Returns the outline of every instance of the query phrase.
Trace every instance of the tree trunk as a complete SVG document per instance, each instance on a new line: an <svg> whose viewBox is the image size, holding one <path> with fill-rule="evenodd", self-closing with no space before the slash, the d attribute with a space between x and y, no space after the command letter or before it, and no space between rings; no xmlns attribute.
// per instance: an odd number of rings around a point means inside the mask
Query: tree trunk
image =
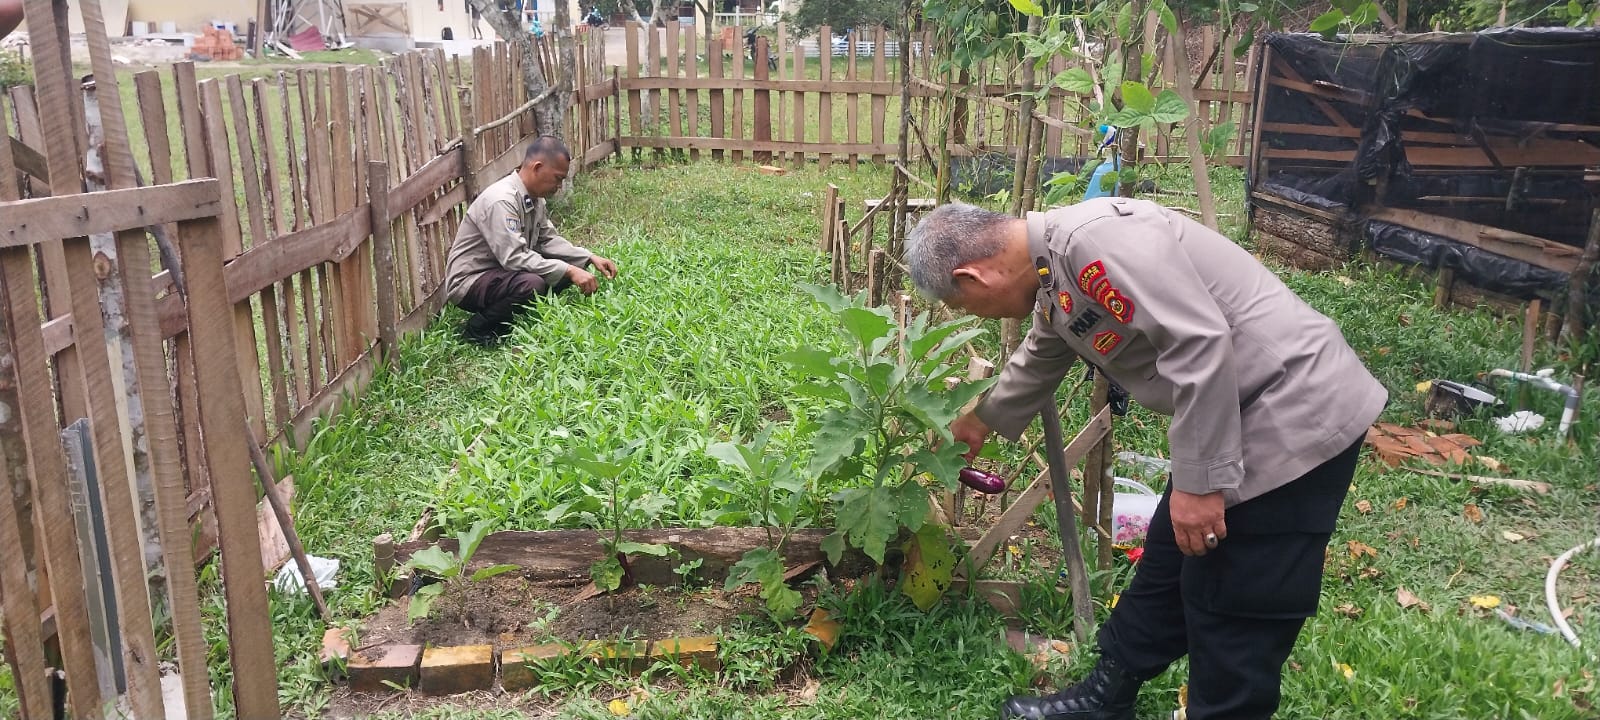
<svg viewBox="0 0 1600 720"><path fill-rule="evenodd" d="M544 93L549 84L542 71L533 37L523 24L519 13L514 9L501 9L491 0L469 0L500 38L511 44L522 60L522 78L528 97L532 98ZM535 114L535 128L540 133L561 136L566 105L561 103L563 93L558 92L542 103Z"/></svg>

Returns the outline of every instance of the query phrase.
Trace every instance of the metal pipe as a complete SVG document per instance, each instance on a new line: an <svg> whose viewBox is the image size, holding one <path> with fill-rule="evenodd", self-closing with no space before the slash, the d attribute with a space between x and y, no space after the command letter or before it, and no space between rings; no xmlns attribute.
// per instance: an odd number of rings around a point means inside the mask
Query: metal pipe
<svg viewBox="0 0 1600 720"><path fill-rule="evenodd" d="M1565 395L1566 399L1558 430L1558 440L1564 440L1576 418L1580 400L1578 391L1573 387L1552 379L1553 369L1545 369L1533 374L1497 368L1490 372L1491 377L1504 377L1527 383L1536 387Z"/></svg>

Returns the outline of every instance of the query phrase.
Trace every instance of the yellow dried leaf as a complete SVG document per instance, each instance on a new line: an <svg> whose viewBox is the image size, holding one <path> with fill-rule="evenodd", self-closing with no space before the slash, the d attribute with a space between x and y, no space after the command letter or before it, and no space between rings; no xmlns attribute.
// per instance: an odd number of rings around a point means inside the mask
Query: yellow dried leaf
<svg viewBox="0 0 1600 720"><path fill-rule="evenodd" d="M1513 543L1520 542L1526 539L1524 535L1516 532L1507 530L1501 533L1502 538L1507 541Z"/></svg>
<svg viewBox="0 0 1600 720"><path fill-rule="evenodd" d="M1341 673L1346 680L1352 680L1355 672L1351 666L1345 663L1336 663L1335 664L1336 669Z"/></svg>
<svg viewBox="0 0 1600 720"><path fill-rule="evenodd" d="M1112 596L1110 601L1108 605L1109 608L1115 608L1120 598L1120 592Z"/></svg>
<svg viewBox="0 0 1600 720"><path fill-rule="evenodd" d="M1187 696L1188 692L1187 683L1180 685L1178 692L1178 704L1182 707L1186 707L1187 703Z"/></svg>
<svg viewBox="0 0 1600 720"><path fill-rule="evenodd" d="M1483 514L1481 510L1476 504L1469 503L1464 506L1464 516L1470 522L1477 524L1483 522Z"/></svg>
<svg viewBox="0 0 1600 720"><path fill-rule="evenodd" d="M1357 619L1364 613L1363 609L1351 603L1344 603L1335 608L1335 612L1340 615L1352 619Z"/></svg>
<svg viewBox="0 0 1600 720"><path fill-rule="evenodd" d="M1395 501L1393 506L1395 510L1404 510L1408 503L1408 498L1402 497Z"/></svg>
<svg viewBox="0 0 1600 720"><path fill-rule="evenodd" d="M1369 514L1372 510L1372 505L1370 501L1366 500L1358 500L1355 504L1356 509L1362 514Z"/></svg>
<svg viewBox="0 0 1600 720"><path fill-rule="evenodd" d="M1007 544L1007 552L1016 557L1021 557L1022 553L1019 547L1015 545L1011 545Z"/></svg>
<svg viewBox="0 0 1600 720"><path fill-rule="evenodd" d="M1418 382L1415 388L1417 393L1427 393L1431 388L1431 381Z"/></svg>
<svg viewBox="0 0 1600 720"><path fill-rule="evenodd" d="M1504 468L1503 464L1495 458L1488 456L1479 455L1475 457L1477 461L1487 469L1493 472L1501 472Z"/></svg>
<svg viewBox="0 0 1600 720"><path fill-rule="evenodd" d="M1472 605L1480 609L1493 609L1497 607L1501 604L1501 599L1495 595L1472 595L1469 599Z"/></svg>
<svg viewBox="0 0 1600 720"><path fill-rule="evenodd" d="M611 700L608 704L607 707L611 714L617 717L627 717L631 712L631 706L624 700L619 698Z"/></svg>

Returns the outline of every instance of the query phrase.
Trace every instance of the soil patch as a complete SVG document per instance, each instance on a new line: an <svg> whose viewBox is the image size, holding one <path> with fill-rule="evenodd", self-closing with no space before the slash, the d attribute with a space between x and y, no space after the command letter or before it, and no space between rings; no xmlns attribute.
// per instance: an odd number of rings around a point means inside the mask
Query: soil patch
<svg viewBox="0 0 1600 720"><path fill-rule="evenodd" d="M727 628L742 616L760 616L765 608L753 587L732 592L715 589L685 589L680 587L636 586L609 595L577 600L581 586L538 584L511 573L473 584L461 599L445 596L436 601L429 617L413 624L406 619L410 598L404 598L383 608L363 625L358 639L361 647L390 642L437 646L495 644L503 649L556 641L575 643L592 640L649 639L716 634L719 628ZM814 598L814 590L802 588L808 602Z"/></svg>

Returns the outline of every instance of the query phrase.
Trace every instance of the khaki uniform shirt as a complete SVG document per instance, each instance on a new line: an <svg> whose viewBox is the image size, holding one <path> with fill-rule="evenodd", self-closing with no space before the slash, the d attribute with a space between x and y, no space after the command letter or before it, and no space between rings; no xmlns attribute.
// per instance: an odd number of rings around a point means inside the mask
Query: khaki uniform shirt
<svg viewBox="0 0 1600 720"><path fill-rule="evenodd" d="M583 266L591 261L592 253L575 246L559 235L548 217L545 200L530 197L519 176L514 172L485 189L469 206L452 245L446 267L446 300L458 304L482 273L495 268L536 273L553 286L565 276L570 265Z"/></svg>
<svg viewBox="0 0 1600 720"><path fill-rule="evenodd" d="M1222 491L1229 507L1287 484L1356 443L1388 400L1386 390L1367 370L1331 320L1311 308L1246 251L1203 225L1148 201L1102 198L1026 217L1030 253L1049 273L1041 279L1038 314L1025 340L976 411L980 419L1002 435L1016 440L1079 356L1099 368L1145 407L1172 417L1169 434L1173 487L1196 495Z"/></svg>

